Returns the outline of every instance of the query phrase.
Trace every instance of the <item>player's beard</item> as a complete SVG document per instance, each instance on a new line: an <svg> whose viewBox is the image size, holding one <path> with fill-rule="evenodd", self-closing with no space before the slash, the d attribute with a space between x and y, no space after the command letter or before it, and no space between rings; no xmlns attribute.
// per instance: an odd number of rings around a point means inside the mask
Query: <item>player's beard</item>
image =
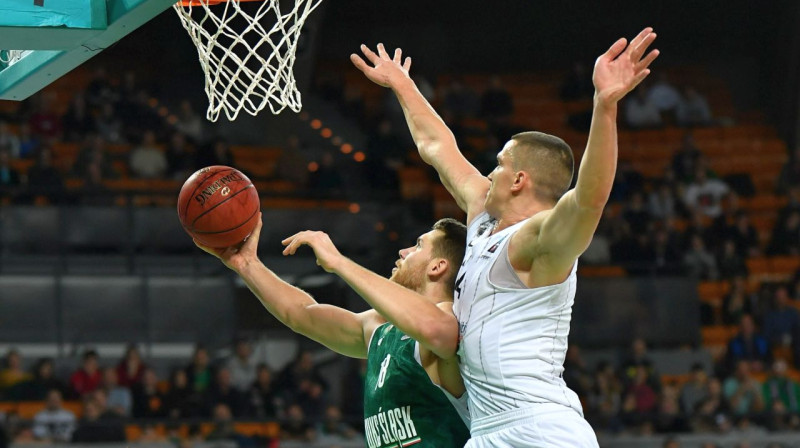
<svg viewBox="0 0 800 448"><path fill-rule="evenodd" d="M390 280L408 289L415 291L420 291L423 284L423 278L425 274L425 264L414 268L403 266L399 267L397 271L391 276Z"/></svg>

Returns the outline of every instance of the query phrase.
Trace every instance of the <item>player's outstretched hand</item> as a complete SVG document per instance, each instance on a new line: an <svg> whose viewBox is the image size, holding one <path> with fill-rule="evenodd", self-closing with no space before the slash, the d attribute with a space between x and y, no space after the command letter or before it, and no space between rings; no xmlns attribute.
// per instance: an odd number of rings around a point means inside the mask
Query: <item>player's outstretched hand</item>
<svg viewBox="0 0 800 448"><path fill-rule="evenodd" d="M596 61L594 69L593 80L596 91L596 100L604 104L615 104L649 75L650 71L648 67L659 54L657 48L644 55L657 36L652 28L648 27L643 30L628 44L625 38L619 39L602 55Z"/></svg>
<svg viewBox="0 0 800 448"><path fill-rule="evenodd" d="M326 233L319 231L302 231L285 239L281 242L286 247L283 251L283 255L294 255L298 248L303 245L307 245L312 248L317 259L317 264L328 272L333 272L337 261L341 260L342 256L329 237Z"/></svg>
<svg viewBox="0 0 800 448"><path fill-rule="evenodd" d="M377 45L377 54L362 44L360 48L369 63L365 62L362 58L355 53L351 54L350 58L354 65L367 76L367 78L381 86L392 88L398 81L409 78L409 71L411 64L411 58L407 57L403 63L402 51L399 47L395 50L393 58L389 56L382 43Z"/></svg>
<svg viewBox="0 0 800 448"><path fill-rule="evenodd" d="M222 249L218 248L213 248L203 245L196 240L194 240L195 245L202 250L218 258L229 268L237 272L241 272L248 264L258 259L257 254L257 250L260 234L262 227L262 218L260 212L258 222L252 233L243 242L238 245Z"/></svg>

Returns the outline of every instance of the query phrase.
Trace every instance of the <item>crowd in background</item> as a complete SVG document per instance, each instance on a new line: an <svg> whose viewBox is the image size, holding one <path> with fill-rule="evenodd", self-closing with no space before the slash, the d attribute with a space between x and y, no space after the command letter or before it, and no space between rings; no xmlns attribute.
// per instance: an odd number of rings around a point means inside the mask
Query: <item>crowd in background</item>
<svg viewBox="0 0 800 448"><path fill-rule="evenodd" d="M703 325L738 325L738 333L728 344L726 355L713 369L696 364L685 384L663 383L647 354L645 341L635 340L629 358L587 366L576 346L570 347L564 379L580 394L589 420L600 431L637 433L716 432L800 429L800 386L787 375L788 363L775 353L777 348L792 354L796 364L800 363L800 316L794 304L800 301L800 271L787 283L763 283L755 293L748 288L747 257L800 254L800 148L792 152L776 183L775 193L789 198L767 240L760 238L739 199L753 193L753 183L745 176L717 176L692 134L692 127L716 124L707 100L695 88L673 86L665 76L637 89L621 107L621 125L634 129L679 125L686 127L686 134L660 178L647 178L621 159L606 214L580 263L624 266L629 274L687 274L702 280L727 280L731 291L718 302L700 305ZM254 364L243 342L232 358L213 367L206 350L199 348L188 367L174 370L167 383L143 363L135 348L115 367L101 368L96 352L86 352L82 367L67 379L55 376L52 361L41 360L31 372L22 372L19 354L9 353L0 376L0 393L4 400L45 400L48 407L29 424L8 417L6 430L15 441L120 439L123 418L213 419L220 434L233 439L232 419L274 419L282 422L282 436L302 441L325 436L351 438L356 433L341 422L360 420L359 400L348 400L344 411L326 400L326 385L306 353L275 377L266 366ZM36 96L0 123L0 193L15 202L25 203L42 194L52 203L110 204L103 180L127 175L136 178L182 180L199 167L215 164L236 165L227 142L211 138L202 118L184 101L172 119L159 111L150 92L138 85L133 73L114 83L99 69L86 90L75 95L65 115L56 114L47 93ZM333 104L367 134L366 161L359 170L348 170L337 151L325 153L312 173L296 149L304 144L295 135L289 139L280 163L287 168L280 173L303 189L347 196L343 172L359 176L372 190L398 194L400 168L417 163L401 109L389 91L377 109L368 107L360 88L329 76L318 79L314 93ZM485 146L461 145L470 160L485 174L493 169L497 150L518 128L511 119L515 103L499 78L491 78L483 92L474 91L457 77L437 88L422 77L415 79L422 93L434 103L460 143L476 136L484 138ZM585 68L577 63L559 89L564 101L589 100L594 91ZM72 167L54 167L52 144L77 141L82 147ZM59 404L64 398L81 400L84 414L80 422ZM586 131L590 116L584 112L569 116L569 126ZM9 164L15 158L36 160L24 177ZM84 179L82 190L70 193L63 184L67 177ZM108 145L130 144L131 152L111 155ZM360 375L353 373L348 391L360 390ZM48 419L66 422L58 425L42 423ZM473 126L476 119L486 126Z"/></svg>
<svg viewBox="0 0 800 448"><path fill-rule="evenodd" d="M301 351L295 359L278 372L256 361L248 340L238 340L229 357L213 360L205 347L197 347L188 365L172 368L168 378L163 378L145 362L136 346L130 346L120 362L110 364L94 350L84 351L79 368L64 377L57 375L52 359L41 359L29 370L24 369L20 353L12 349L6 354L0 374L0 401L22 402L41 401L47 405L29 422L12 415L2 415L0 428L13 443L68 442L122 442L126 440L125 423L140 422L149 441L159 440L152 427L162 421L173 434L181 423L191 423L189 439L202 439L196 424L203 421L214 421L215 427L205 440L235 440L242 446L254 446L257 441L235 432L233 421L276 421L280 423L280 440L335 442L350 440L361 435L350 426L360 428L363 405L359 400L361 385L348 391L344 410L328 399L329 385L309 351ZM65 400L80 402L81 419L63 405ZM352 376L360 382L363 365L353 364Z"/></svg>

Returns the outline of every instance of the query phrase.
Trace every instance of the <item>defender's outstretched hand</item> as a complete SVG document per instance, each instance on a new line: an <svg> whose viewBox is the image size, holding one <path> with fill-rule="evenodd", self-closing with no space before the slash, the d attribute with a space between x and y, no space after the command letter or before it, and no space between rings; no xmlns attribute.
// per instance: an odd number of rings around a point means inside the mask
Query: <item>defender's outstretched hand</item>
<svg viewBox="0 0 800 448"><path fill-rule="evenodd" d="M367 76L367 78L381 86L392 88L399 80L408 78L411 64L411 58L407 57L402 63L402 49L396 48L393 59L390 57L381 43L377 45L378 54L375 53L366 46L362 44L360 48L369 63L365 62L362 58L355 53L351 54L350 58L354 65Z"/></svg>
<svg viewBox="0 0 800 448"><path fill-rule="evenodd" d="M229 268L238 273L251 262L257 260L257 250L262 224L261 212L259 212L258 222L252 233L248 236L244 242L238 245L222 249L208 247L203 245L196 240L194 240L195 245L202 250L218 258Z"/></svg>
<svg viewBox="0 0 800 448"><path fill-rule="evenodd" d="M596 60L593 77L593 81L596 91L596 100L608 104L615 104L650 74L649 66L660 53L656 48L644 56L648 48L657 37L652 28L648 27L643 30L628 44L626 38L621 38L612 45L607 52L602 55Z"/></svg>
<svg viewBox="0 0 800 448"><path fill-rule="evenodd" d="M342 259L342 256L329 237L326 233L319 231L304 231L298 233L283 240L282 244L287 247L283 250L283 255L294 255L297 249L303 245L307 245L312 248L317 259L317 264L328 272L334 272L336 262Z"/></svg>

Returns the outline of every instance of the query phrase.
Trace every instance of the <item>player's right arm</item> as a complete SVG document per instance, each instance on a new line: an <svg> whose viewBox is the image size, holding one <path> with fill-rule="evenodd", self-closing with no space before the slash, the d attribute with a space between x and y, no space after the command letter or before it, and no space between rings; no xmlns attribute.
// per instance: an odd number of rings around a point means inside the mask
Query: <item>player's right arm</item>
<svg viewBox="0 0 800 448"><path fill-rule="evenodd" d="M367 344L373 332L380 322L380 316L373 310L360 313L354 313L345 309L325 304L319 304L307 293L282 280L259 260L255 254L262 225L260 216L259 221L250 237L240 248L214 249L198 245L203 250L217 257L228 267L236 272L240 276L266 309L286 326L298 333L310 338L343 355L359 358L367 358Z"/></svg>
<svg viewBox="0 0 800 448"><path fill-rule="evenodd" d="M381 86L391 88L399 100L412 136L422 158L427 163L435 168L444 185L458 203L459 207L468 214L468 222L484 211L484 200L490 184L489 180L484 176L461 154L453 134L441 118L420 92L408 73L411 63L411 58L407 58L403 64L401 49L396 49L394 58L390 58L382 44L378 44L378 55L362 44L361 49L369 64L356 54L351 54L351 62L371 80Z"/></svg>

